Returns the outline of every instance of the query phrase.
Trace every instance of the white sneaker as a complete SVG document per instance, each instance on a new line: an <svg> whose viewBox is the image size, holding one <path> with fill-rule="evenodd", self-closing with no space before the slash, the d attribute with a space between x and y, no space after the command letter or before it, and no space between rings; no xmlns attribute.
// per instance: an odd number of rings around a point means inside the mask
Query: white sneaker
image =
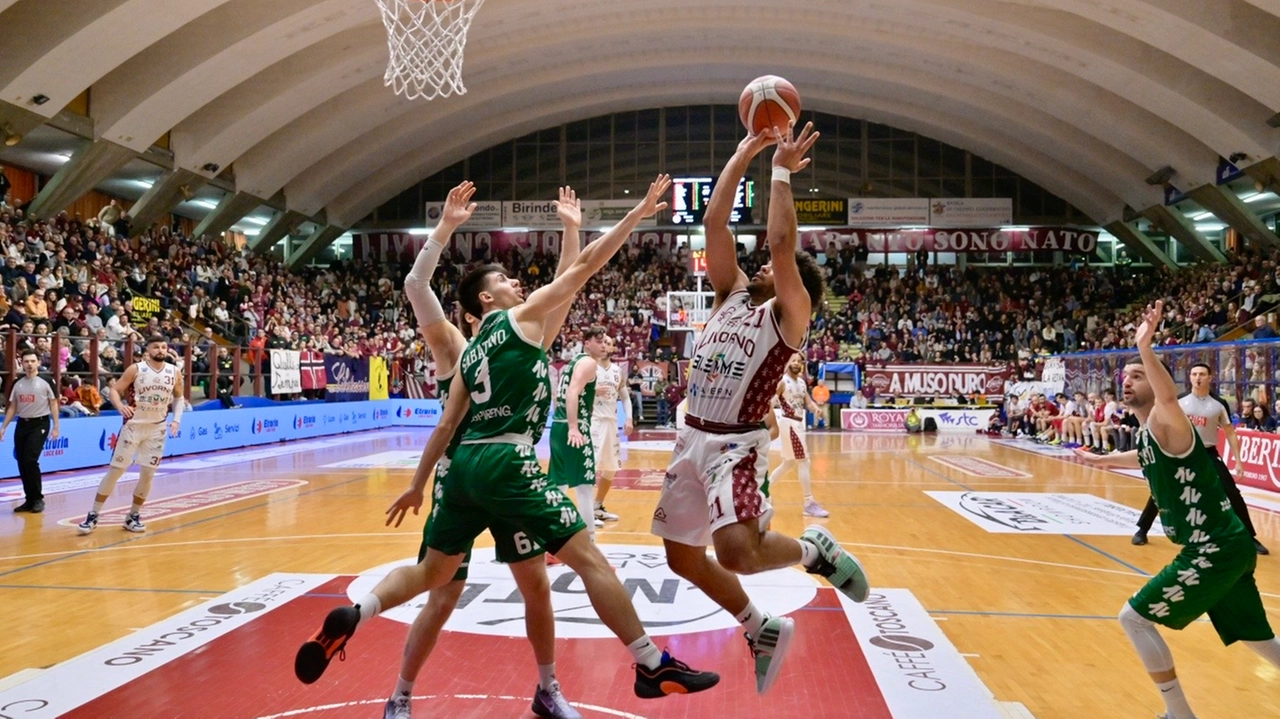
<svg viewBox="0 0 1280 719"><path fill-rule="evenodd" d="M594 521L594 527L597 529L603 529L605 526L605 522L597 517Z"/></svg>
<svg viewBox="0 0 1280 719"><path fill-rule="evenodd" d="M830 516L830 512L826 510L813 499L807 499L804 503L803 514L807 516L818 518L826 518Z"/></svg>
<svg viewBox="0 0 1280 719"><path fill-rule="evenodd" d="M602 505L597 505L595 509L595 517L597 520L608 521L619 521L619 516L606 510Z"/></svg>
<svg viewBox="0 0 1280 719"><path fill-rule="evenodd" d="M88 512L86 519L77 526L78 535L88 535L95 529L98 523L98 513L94 512Z"/></svg>
<svg viewBox="0 0 1280 719"><path fill-rule="evenodd" d="M387 701L384 712L384 719L411 719L411 698L401 696Z"/></svg>
<svg viewBox="0 0 1280 719"><path fill-rule="evenodd" d="M129 513L126 518L123 526L125 530L137 533L144 533L146 529L145 525L142 521L138 513Z"/></svg>

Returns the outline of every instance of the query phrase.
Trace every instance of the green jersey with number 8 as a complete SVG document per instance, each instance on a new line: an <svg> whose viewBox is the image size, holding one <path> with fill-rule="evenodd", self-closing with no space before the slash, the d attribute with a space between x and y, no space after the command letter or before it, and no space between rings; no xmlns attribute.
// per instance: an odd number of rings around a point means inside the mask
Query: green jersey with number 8
<svg viewBox="0 0 1280 719"><path fill-rule="evenodd" d="M470 393L471 404L466 427L462 437L462 443L491 439L506 435L523 436L529 443L537 443L545 428L551 401L548 357L541 345L525 338L507 310L497 310L485 316L477 335L461 356L460 371Z"/></svg>

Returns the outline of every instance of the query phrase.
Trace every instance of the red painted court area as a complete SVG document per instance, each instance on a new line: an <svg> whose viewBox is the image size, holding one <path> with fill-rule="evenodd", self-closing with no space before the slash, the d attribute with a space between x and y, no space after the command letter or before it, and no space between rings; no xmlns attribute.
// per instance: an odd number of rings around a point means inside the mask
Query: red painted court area
<svg viewBox="0 0 1280 719"><path fill-rule="evenodd" d="M298 682L291 671L294 653L330 608L346 600L345 591L352 577L339 577L260 615L231 632L63 715L84 718L139 716L140 707L151 717L319 717L333 719L380 716L383 702L394 686L407 625L380 617L363 627L348 646L345 661L333 663L323 678L309 687ZM641 701L632 694L633 671L628 653L617 641L601 639L563 639L558 641L557 669L567 695L586 717L668 718L726 716L746 719L788 717L888 719L892 716L833 589L822 589L810 605L792 614L798 626L783 676L765 698L756 695L749 654L739 631L721 630L654 639L687 663L723 674L720 686L698 695ZM523 639L445 632L416 684L415 717L479 718L533 717L528 705L537 681L531 650Z"/></svg>

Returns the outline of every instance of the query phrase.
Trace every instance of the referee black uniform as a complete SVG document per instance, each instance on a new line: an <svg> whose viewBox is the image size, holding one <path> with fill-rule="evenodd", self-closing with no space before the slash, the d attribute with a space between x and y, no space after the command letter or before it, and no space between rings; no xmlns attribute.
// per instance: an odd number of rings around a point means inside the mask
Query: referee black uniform
<svg viewBox="0 0 1280 719"><path fill-rule="evenodd" d="M14 435L15 453L25 495L24 503L15 508L15 512L42 513L45 506L42 490L42 477L39 462L45 443L51 432L51 423L54 437L58 435L58 399L49 383L38 375L39 357L34 353L23 355L22 365L26 374L15 382L11 392L3 423L0 427L0 442L16 413L18 420L18 425Z"/></svg>

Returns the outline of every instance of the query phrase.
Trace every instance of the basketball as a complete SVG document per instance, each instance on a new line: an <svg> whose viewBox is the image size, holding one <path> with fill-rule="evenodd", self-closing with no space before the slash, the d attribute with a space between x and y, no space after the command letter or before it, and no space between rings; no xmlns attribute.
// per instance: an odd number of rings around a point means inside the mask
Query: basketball
<svg viewBox="0 0 1280 719"><path fill-rule="evenodd" d="M742 123L752 134L771 134L774 127L782 129L792 122L798 122L801 105L800 97L794 86L784 78L772 75L767 75L754 79L743 89L739 102L739 112Z"/></svg>

